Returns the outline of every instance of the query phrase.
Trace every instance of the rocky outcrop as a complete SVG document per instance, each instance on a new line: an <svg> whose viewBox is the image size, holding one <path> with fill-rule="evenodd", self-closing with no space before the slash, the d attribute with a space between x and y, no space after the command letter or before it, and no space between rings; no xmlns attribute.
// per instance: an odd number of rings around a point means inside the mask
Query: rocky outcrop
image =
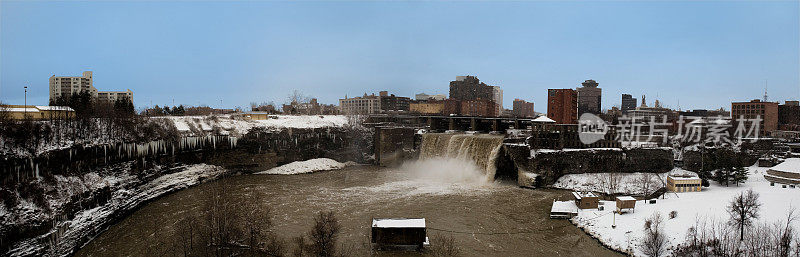
<svg viewBox="0 0 800 257"><path fill-rule="evenodd" d="M560 177L565 174L612 172L630 173L637 172L651 172L656 173L667 172L673 168L673 156L671 150L665 148L641 149L599 148L554 150L548 149L532 150L525 144L505 144L505 151L520 171L536 174L536 181L534 187L550 185Z"/></svg>
<svg viewBox="0 0 800 257"><path fill-rule="evenodd" d="M34 158L7 159L2 162L13 166L1 168L3 183L0 187L0 195L3 201L0 205L0 254L6 256L57 256L68 255L89 239L146 202L159 196L227 174L261 171L290 162L324 157L340 161L368 162L372 153L372 130L360 127L333 127L329 128L252 129L243 137L211 136L181 138L175 141L157 141L140 144L119 144L84 147L80 146L51 152ZM187 169L197 164L214 167L205 169Z"/></svg>

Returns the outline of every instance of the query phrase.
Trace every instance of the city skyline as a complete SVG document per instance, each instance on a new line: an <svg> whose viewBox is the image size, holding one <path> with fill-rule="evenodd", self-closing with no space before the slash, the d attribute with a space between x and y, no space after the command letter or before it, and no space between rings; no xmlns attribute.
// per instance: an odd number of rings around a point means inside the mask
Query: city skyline
<svg viewBox="0 0 800 257"><path fill-rule="evenodd" d="M686 109L730 109L730 102L760 99L768 82L770 101L781 101L800 98L800 46L798 2L633 3L629 2L569 3L536 2L443 4L430 2L414 3L288 3L284 2L186 3L136 2L60 2L5 2L0 3L0 101L13 104L23 102L23 86L28 86L28 103L47 104L49 76L76 76L85 71L93 71L97 87L112 90L132 89L137 108L160 104L208 105L214 107L247 107L250 102L274 101L281 104L294 89L319 99L320 103L337 103L340 98L387 90L394 95L412 97L418 93L447 94L449 84L456 76L471 75L504 91L503 107L510 110L515 97L534 103L537 112L546 113L547 89L576 88L585 80L596 80L603 90L602 109L620 105L622 94L647 95L650 103L657 99L666 107ZM213 21L226 21L224 28Z"/></svg>

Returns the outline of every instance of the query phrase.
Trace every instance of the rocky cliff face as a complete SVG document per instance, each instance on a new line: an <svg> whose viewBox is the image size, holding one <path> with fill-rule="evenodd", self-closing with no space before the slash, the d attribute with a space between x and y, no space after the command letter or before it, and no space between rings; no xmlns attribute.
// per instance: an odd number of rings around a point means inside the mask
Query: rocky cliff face
<svg viewBox="0 0 800 257"><path fill-rule="evenodd" d="M0 206L0 252L7 256L57 256L68 255L89 239L146 202L159 196L209 180L234 173L260 171L294 161L324 157L342 161L369 162L372 155L372 130L359 127L332 127L324 128L252 129L242 137L217 136L187 137L172 141L157 141L140 144L127 144L123 143L85 147L79 146L50 152L34 158L3 159L0 190L3 202Z"/></svg>
<svg viewBox="0 0 800 257"><path fill-rule="evenodd" d="M505 151L519 171L536 174L536 181L533 186L542 186L551 185L561 176L565 174L611 172L631 173L636 172L651 172L656 173L667 172L673 168L673 156L671 150L666 148L646 149L631 149L609 148L552 150L548 149L532 150L526 145L522 144L505 144Z"/></svg>

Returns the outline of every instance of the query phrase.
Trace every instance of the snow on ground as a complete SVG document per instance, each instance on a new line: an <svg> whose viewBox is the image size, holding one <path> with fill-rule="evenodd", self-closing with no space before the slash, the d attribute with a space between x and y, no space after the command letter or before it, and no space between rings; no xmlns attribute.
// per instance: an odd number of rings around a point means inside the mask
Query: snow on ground
<svg viewBox="0 0 800 257"><path fill-rule="evenodd" d="M168 119L172 121L179 132L190 134L198 134L216 131L223 135L231 135L236 136L246 134L252 127L261 127L277 129L294 128L309 128L342 127L349 123L347 116L339 115L270 115L271 118L266 120L246 120L235 117L231 115L218 115L216 116L175 116L153 117L157 119Z"/></svg>
<svg viewBox="0 0 800 257"><path fill-rule="evenodd" d="M638 195L644 193L651 193L660 188L665 186L664 182L668 173L662 173L658 174L650 173L585 173L581 174L566 174L560 177L553 185L554 188L581 191L588 191L599 192L609 194L631 194ZM611 193L612 183L615 185ZM650 180L645 184L644 179Z"/></svg>
<svg viewBox="0 0 800 257"><path fill-rule="evenodd" d="M263 120L257 120L256 123L262 126L278 128L312 128L335 127L342 127L348 123L347 117L343 115L325 115L303 116L279 115L275 115L274 118Z"/></svg>
<svg viewBox="0 0 800 257"><path fill-rule="evenodd" d="M778 185L772 186L763 177L767 169L754 166L749 168L750 173L748 181L738 186L732 185L728 187L718 185L716 182L711 182L711 186L699 192L669 193L665 195L666 199L658 199L656 204L647 204L643 201L637 201L634 212L628 212L621 215L612 215L611 211L615 209L615 201L601 201L605 211L591 210L580 210L578 216L572 220L577 226L582 228L588 233L610 247L622 251L633 251L635 256L644 256L638 249L639 240L644 237L644 221L655 212L660 212L664 220L663 226L670 241L669 246L674 246L684 242L687 230L698 220L707 220L714 219L721 222L727 221L729 216L725 208L733 197L749 189L760 194L761 209L759 222L776 222L785 217L791 206L800 207L800 188L783 188ZM672 210L677 212L677 217L669 220L669 214ZM616 228L610 227L616 218Z"/></svg>
<svg viewBox="0 0 800 257"><path fill-rule="evenodd" d="M341 163L332 159L326 158L317 158L304 161L298 161L294 162L270 169L270 170L259 172L254 174L286 175L309 173L317 171L335 170L343 168L347 166L347 163Z"/></svg>

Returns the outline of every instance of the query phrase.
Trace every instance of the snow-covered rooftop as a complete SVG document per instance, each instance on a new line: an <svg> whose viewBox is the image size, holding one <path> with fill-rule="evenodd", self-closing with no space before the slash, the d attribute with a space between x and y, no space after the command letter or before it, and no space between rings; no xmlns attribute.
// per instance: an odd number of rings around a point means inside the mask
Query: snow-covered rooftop
<svg viewBox="0 0 800 257"><path fill-rule="evenodd" d="M393 219L373 219L372 227L389 228L424 228L426 227L424 218L395 218Z"/></svg>
<svg viewBox="0 0 800 257"><path fill-rule="evenodd" d="M36 108L43 111L74 111L71 107L67 106L35 106L35 108Z"/></svg>
<svg viewBox="0 0 800 257"><path fill-rule="evenodd" d="M626 201L636 201L636 199L630 196L619 196L618 195L617 200Z"/></svg>
<svg viewBox="0 0 800 257"><path fill-rule="evenodd" d="M5 107L1 109L4 111L11 112L23 112L38 113L39 111L38 109L34 108L20 108L16 107L6 108Z"/></svg>
<svg viewBox="0 0 800 257"><path fill-rule="evenodd" d="M788 158L783 162L769 169L782 172L793 173L800 173L800 158Z"/></svg>
<svg viewBox="0 0 800 257"><path fill-rule="evenodd" d="M696 176L676 176L670 175L669 177L673 180L699 180L700 178Z"/></svg>
<svg viewBox="0 0 800 257"><path fill-rule="evenodd" d="M560 213L577 213L578 208L574 201L554 201L552 206L551 209L551 213L555 212Z"/></svg>
<svg viewBox="0 0 800 257"><path fill-rule="evenodd" d="M583 198L584 197L598 197L592 192L585 192L575 191L577 192L572 192L573 196L577 199L579 200Z"/></svg>
<svg viewBox="0 0 800 257"><path fill-rule="evenodd" d="M540 116L531 121L534 122L552 123L555 123L555 121L545 116Z"/></svg>

